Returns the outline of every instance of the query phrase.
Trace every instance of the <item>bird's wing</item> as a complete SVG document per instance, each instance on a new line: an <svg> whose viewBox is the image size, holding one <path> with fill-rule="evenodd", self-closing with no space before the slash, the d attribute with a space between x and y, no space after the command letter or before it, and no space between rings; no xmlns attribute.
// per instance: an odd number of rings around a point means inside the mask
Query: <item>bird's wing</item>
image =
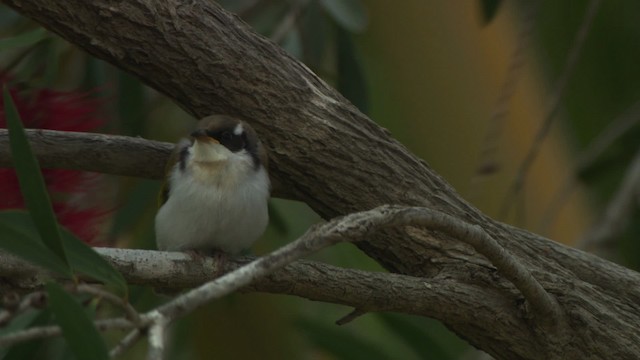
<svg viewBox="0 0 640 360"><path fill-rule="evenodd" d="M170 189L170 180L171 173L179 161L185 161L184 156L186 149L191 145L191 141L187 139L181 139L176 145L169 158L165 167L165 179L161 187L160 191L158 195L158 207L160 207L168 200Z"/></svg>

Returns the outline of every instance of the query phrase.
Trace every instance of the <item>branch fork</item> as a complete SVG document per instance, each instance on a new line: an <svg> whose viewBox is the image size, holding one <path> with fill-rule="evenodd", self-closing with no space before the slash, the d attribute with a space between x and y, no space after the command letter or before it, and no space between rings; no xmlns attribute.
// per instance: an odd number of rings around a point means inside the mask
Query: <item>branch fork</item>
<svg viewBox="0 0 640 360"><path fill-rule="evenodd" d="M340 242L353 242L362 240L365 236L384 228L407 226L416 226L444 232L463 242L468 243L495 265L504 277L511 281L522 294L530 306L534 318L553 320L559 318L561 311L558 304L533 277L529 271L511 256L490 236L480 226L467 224L444 213L420 207L407 207L386 205L371 210L352 214L332 220L324 224L313 226L298 239L266 256L259 258L224 275L180 295L161 306L146 313L140 315L126 302L93 286L83 285L76 287L75 291L99 296L123 309L128 319L113 319L98 321L99 328L105 330L116 327L134 329L112 350L112 354L118 354L139 339L142 332L148 330L149 351L148 355L150 359L162 358L165 350L165 338L169 325L177 319L183 317L212 300L241 289L287 265L303 257ZM36 329L25 330L20 334L13 334L0 338L0 345L6 345L39 337L54 336L60 333L56 327L49 326ZM338 322L342 324L352 320L365 311L357 309Z"/></svg>

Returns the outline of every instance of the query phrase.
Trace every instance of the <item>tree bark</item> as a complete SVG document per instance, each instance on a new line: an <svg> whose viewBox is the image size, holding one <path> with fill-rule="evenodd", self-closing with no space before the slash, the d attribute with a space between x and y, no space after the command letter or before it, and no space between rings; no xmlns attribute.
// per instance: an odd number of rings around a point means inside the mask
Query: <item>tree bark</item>
<svg viewBox="0 0 640 360"><path fill-rule="evenodd" d="M6 4L92 54L128 71L167 96L196 117L217 113L226 113L244 118L254 126L270 151L270 174L282 187L282 196L304 201L325 219L386 204L422 206L443 212L471 224L480 226L520 263L524 265L559 304L564 313L552 328L541 325L547 320L533 317L518 290L486 260L469 246L441 233L410 228L382 233L358 244L359 248L391 271L434 280L450 279L478 296L472 300L443 303L431 314L474 345L500 359L583 358L637 358L640 351L640 274L599 258L490 219L465 201L423 161L416 157L303 65L268 40L254 33L246 24L211 1L147 0L118 1L112 0L4 0ZM452 316L452 311L466 316Z"/></svg>

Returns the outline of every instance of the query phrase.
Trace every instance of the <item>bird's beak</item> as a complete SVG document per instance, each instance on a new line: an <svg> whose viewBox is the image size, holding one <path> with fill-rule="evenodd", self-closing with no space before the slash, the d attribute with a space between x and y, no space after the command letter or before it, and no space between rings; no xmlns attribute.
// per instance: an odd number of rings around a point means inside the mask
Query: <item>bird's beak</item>
<svg viewBox="0 0 640 360"><path fill-rule="evenodd" d="M199 141L216 143L220 142L215 139L207 135L206 130L202 129L199 129L194 131L189 135L192 137L196 140Z"/></svg>

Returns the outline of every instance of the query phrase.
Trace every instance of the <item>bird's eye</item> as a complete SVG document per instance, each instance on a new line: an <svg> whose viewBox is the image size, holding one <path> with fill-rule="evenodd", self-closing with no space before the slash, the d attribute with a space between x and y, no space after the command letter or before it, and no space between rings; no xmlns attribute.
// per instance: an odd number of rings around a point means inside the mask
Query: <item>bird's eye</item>
<svg viewBox="0 0 640 360"><path fill-rule="evenodd" d="M245 141L243 137L235 134L231 131L225 130L226 131L219 132L216 137L223 146L227 147L230 151L235 152L239 151L244 148Z"/></svg>

